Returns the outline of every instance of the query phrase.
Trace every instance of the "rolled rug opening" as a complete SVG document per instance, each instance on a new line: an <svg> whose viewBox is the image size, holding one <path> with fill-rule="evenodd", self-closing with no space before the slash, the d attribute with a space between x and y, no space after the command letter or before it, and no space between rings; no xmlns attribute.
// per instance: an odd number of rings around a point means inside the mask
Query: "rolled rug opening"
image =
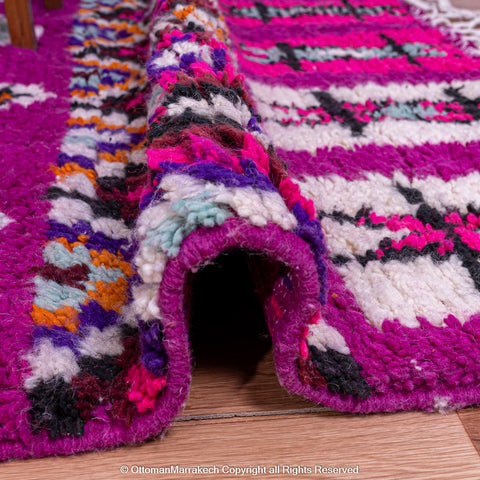
<svg viewBox="0 0 480 480"><path fill-rule="evenodd" d="M229 51L223 43L227 32L217 8L209 2L186 4L177 1L157 4L150 33L151 49L147 67L151 88L148 104L149 122L146 150L147 187L143 190L135 233L137 251L134 260L141 282L132 288L133 301L128 313L148 325L158 325L162 331L167 359L165 398L176 398L180 407L186 397L190 375L190 346L188 330L193 274L230 252L243 252L249 264L253 284L262 304L274 347L274 354L283 382L293 384L298 375L300 349L306 353L307 345L303 335L308 325L319 320L319 308L326 297L326 287L323 235L311 201L306 200L291 180L261 131L254 107L243 85L243 78L236 74ZM171 384L168 376L184 377L184 383Z"/></svg>

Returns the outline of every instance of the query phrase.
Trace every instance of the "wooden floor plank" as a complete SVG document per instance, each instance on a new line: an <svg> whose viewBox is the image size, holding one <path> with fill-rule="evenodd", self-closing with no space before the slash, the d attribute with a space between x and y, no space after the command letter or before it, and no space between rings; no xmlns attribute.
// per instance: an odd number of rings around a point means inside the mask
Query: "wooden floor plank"
<svg viewBox="0 0 480 480"><path fill-rule="evenodd" d="M480 10L480 2L477 1L479 0L451 0L451 4L456 7L459 8L464 8L474 10Z"/></svg>
<svg viewBox="0 0 480 480"><path fill-rule="evenodd" d="M480 408L470 408L464 409L458 412L458 415L472 443L480 455Z"/></svg>
<svg viewBox="0 0 480 480"><path fill-rule="evenodd" d="M279 383L273 365L272 354L270 350L254 365L256 355L248 348L248 344L228 345L229 355L221 354L219 345L214 349L207 348L194 371L190 396L187 402L183 415L227 414L234 412L250 412L318 408L317 405L302 398L289 394Z"/></svg>
<svg viewBox="0 0 480 480"><path fill-rule="evenodd" d="M410 412L386 415L382 414L365 416L336 414L279 416L177 423L163 439L135 447L125 447L105 453L84 454L69 458L53 458L12 463L0 466L0 478L38 480L67 477L71 480L102 479L114 480L139 478L190 479L234 478L228 475L200 475L120 474L120 465L150 467L216 465L221 472L223 466L264 466L287 465L309 467L320 465L328 467L359 467L359 473L348 475L295 475L291 472L278 475L259 475L258 478L284 479L303 478L335 478L363 480L401 480L405 479L424 480L479 480L480 460L464 431L457 414L442 415ZM252 474L236 478L254 478Z"/></svg>

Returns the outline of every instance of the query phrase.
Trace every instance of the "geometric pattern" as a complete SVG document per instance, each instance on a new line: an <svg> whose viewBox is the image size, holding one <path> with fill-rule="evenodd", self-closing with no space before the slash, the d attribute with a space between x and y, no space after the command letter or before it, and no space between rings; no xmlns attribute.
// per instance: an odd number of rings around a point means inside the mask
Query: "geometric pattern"
<svg viewBox="0 0 480 480"><path fill-rule="evenodd" d="M27 85L19 84L0 83L0 110L6 109L13 104L19 104L26 108L36 102L42 102L50 98L54 98L57 96L53 93L45 92L41 85L31 84Z"/></svg>
<svg viewBox="0 0 480 480"><path fill-rule="evenodd" d="M262 127L305 195L315 202L328 248L330 293L321 315L303 332L299 349L299 364L302 386L295 384L295 390L335 408L358 411L406 408L435 409L437 392L447 392L449 406L467 401L465 391L457 390L465 376L464 385L472 385L473 377L465 374L480 368L480 352L470 336L476 327L480 310L480 180L479 175L480 59L460 42L419 17L407 2L354 0L335 2L320 0L313 3L243 0L240 5L229 1L221 7L229 22L240 71L245 75L262 118ZM424 383L424 360L430 361L428 385L418 395L412 385ZM463 354L469 355L469 370L464 365ZM453 358L447 374L445 367L447 358ZM468 396L478 398L478 393L469 390Z"/></svg>

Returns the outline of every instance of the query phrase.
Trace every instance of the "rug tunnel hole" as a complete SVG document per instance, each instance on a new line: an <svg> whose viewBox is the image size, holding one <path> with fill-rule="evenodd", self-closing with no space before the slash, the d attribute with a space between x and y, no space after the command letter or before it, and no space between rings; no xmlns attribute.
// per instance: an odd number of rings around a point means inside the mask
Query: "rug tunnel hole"
<svg viewBox="0 0 480 480"><path fill-rule="evenodd" d="M232 249L221 254L198 271L190 274L187 288L191 289L190 294L184 297L190 299L185 308L189 315L189 330L193 357L194 367L207 367L211 365L221 365L226 368L244 369L244 374L255 373L251 371L271 347L271 339L264 312L264 300L270 295L281 265L264 254L241 249Z"/></svg>

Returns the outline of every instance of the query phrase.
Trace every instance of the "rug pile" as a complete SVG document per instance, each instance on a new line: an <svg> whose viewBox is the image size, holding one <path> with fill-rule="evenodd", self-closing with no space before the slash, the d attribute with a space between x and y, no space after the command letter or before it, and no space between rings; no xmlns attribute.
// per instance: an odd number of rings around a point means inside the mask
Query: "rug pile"
<svg viewBox="0 0 480 480"><path fill-rule="evenodd" d="M53 13L34 3L35 23L44 28L37 52L0 46L0 162L3 168L0 189L0 459L27 458L109 448L163 435L186 401L191 378L189 323L194 274L222 255L243 251L272 337L275 365L280 383L291 392L341 411L372 412L417 409L444 411L480 402L480 349L476 338L480 331L480 59L474 41L438 24L416 0L226 0L217 5L210 1L81 0Z"/></svg>

